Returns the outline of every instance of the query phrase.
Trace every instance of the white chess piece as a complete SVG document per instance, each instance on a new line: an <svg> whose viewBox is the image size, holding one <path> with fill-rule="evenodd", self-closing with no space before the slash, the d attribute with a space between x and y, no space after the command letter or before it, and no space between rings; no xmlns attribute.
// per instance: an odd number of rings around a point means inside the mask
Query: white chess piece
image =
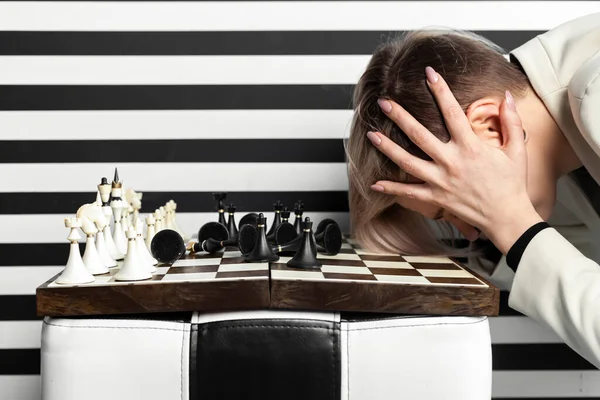
<svg viewBox="0 0 600 400"><path fill-rule="evenodd" d="M162 223L162 217L160 212L159 209L156 209L154 213L155 225L155 229L156 233L160 232L163 228Z"/></svg>
<svg viewBox="0 0 600 400"><path fill-rule="evenodd" d="M151 246L152 240L156 232L155 229L155 220L153 215L149 214L146 218L147 228L145 243L148 250L151 251Z"/></svg>
<svg viewBox="0 0 600 400"><path fill-rule="evenodd" d="M166 210L164 206L161 206L159 209L160 215L161 213L162 225L163 229L172 229L167 227L167 214Z"/></svg>
<svg viewBox="0 0 600 400"><path fill-rule="evenodd" d="M123 206L121 218L121 228L124 234L125 235L128 230L129 227L131 226L129 222L129 207L127 203L123 201Z"/></svg>
<svg viewBox="0 0 600 400"><path fill-rule="evenodd" d="M115 280L120 281L134 281L150 279L152 275L144 260L139 256L137 249L136 241L137 233L131 226L127 233L128 245L125 258L123 265L115 276Z"/></svg>
<svg viewBox="0 0 600 400"><path fill-rule="evenodd" d="M170 200L167 204L168 204L172 214L172 223L174 227L174 231L175 230L185 239L183 240L188 240L188 239L181 228L179 226L177 222L176 211L177 207L177 203L174 202L174 200Z"/></svg>
<svg viewBox="0 0 600 400"><path fill-rule="evenodd" d="M132 204L128 202L127 214L128 222L129 226L133 226L135 230L134 217L134 213L135 209L134 209Z"/></svg>
<svg viewBox="0 0 600 400"><path fill-rule="evenodd" d="M93 221L85 216L80 216L78 211L78 218L81 218L82 224L82 230L87 236L85 249L83 257L83 261L86 267L91 274L96 275L104 274L110 272L107 266L103 264L97 251L95 243L95 236L98 231Z"/></svg>
<svg viewBox="0 0 600 400"><path fill-rule="evenodd" d="M107 250L113 260L123 260L124 254L119 251L112 236L110 223L107 223L104 228L103 231L104 236L104 240ZM102 208L107 221L110 221L113 215L112 210L109 205Z"/></svg>
<svg viewBox="0 0 600 400"><path fill-rule="evenodd" d="M166 202L165 206L161 207L161 211L164 210L165 226L168 229L175 230L173 224L172 215L169 204L167 203Z"/></svg>
<svg viewBox="0 0 600 400"><path fill-rule="evenodd" d="M96 237L96 245L97 251L103 264L110 268L117 266L117 262L113 259L108 251L107 247L105 242L104 233L105 228L108 224L106 219L104 213L100 207L99 208L100 214L96 216L94 221L98 230Z"/></svg>
<svg viewBox="0 0 600 400"><path fill-rule="evenodd" d="M126 193L126 197L127 201L131 204L132 208L132 212L133 212L131 221L134 227L137 227L137 222L139 219L139 215L142 205L141 201L142 199L142 193L137 192L132 189L128 189Z"/></svg>
<svg viewBox="0 0 600 400"><path fill-rule="evenodd" d="M81 256L78 241L82 238L78 231L82 224L81 220L74 218L65 218L64 222L66 227L71 229L67 238L70 242L70 250L68 260L65 268L55 282L58 284L78 284L91 283L95 281L95 277L88 271Z"/></svg>
<svg viewBox="0 0 600 400"><path fill-rule="evenodd" d="M143 224L140 219L138 222L136 231L137 235L136 240L136 244L138 253L142 259L146 262L151 273L158 271L155 266L159 263L151 254L146 247L144 242L143 233Z"/></svg>
<svg viewBox="0 0 600 400"><path fill-rule="evenodd" d="M121 260L125 257L123 253L119 252L113 239L111 231L111 221L113 216L113 212L109 203L111 191L111 186L103 177L102 183L98 185L98 190L102 204L102 210L105 217L106 217L107 223L103 229L104 241L107 251L113 260Z"/></svg>
<svg viewBox="0 0 600 400"><path fill-rule="evenodd" d="M126 254L127 248L127 240L121 224L123 208L123 204L122 200L114 199L114 195L110 205L113 211L114 219L114 229L113 236L114 242L118 252L122 254Z"/></svg>

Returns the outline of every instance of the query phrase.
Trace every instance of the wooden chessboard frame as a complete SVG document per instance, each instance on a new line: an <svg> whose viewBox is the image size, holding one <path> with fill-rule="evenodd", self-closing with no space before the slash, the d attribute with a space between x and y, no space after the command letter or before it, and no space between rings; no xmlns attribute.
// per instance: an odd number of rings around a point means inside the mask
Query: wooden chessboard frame
<svg viewBox="0 0 600 400"><path fill-rule="evenodd" d="M445 263L454 263L457 269L463 270L481 283L476 285L454 283L450 286L431 284L402 284L387 282L369 282L358 280L328 280L278 279L273 277L273 271L287 267L281 262L287 259L281 255L281 261L264 265L268 272L264 280L248 275L250 279L230 277L221 280L161 282L171 266L158 265L159 271L151 281L135 282L125 282L114 285L83 285L72 287L52 287L52 283L60 274L53 277L37 288L37 311L39 316L68 316L193 311L227 311L257 309L283 309L325 311L344 311L436 315L497 316L499 312L500 290L490 282L455 259L445 258ZM185 263L190 259L221 260L219 265L240 266L240 271L258 264L244 263L236 249L226 249L226 257L205 254L187 255L177 263ZM216 266L212 264L192 267L179 266L177 273L190 271L199 272L217 272ZM345 241L340 254L356 251L349 242ZM390 256L382 255L382 260Z"/></svg>
<svg viewBox="0 0 600 400"><path fill-rule="evenodd" d="M171 273L175 275L206 274L217 273L217 266L240 265L241 260L235 257L225 258L220 255L200 254L188 255L177 261L181 263L192 260L214 260L219 264L211 263L206 265L172 268L172 265L159 264L151 280L113 284L102 283L58 286L52 287L52 284L60 274L55 275L37 288L36 293L37 310L38 316L66 316L169 312L206 310L217 311L268 308L270 303L269 294L269 272L267 263L250 264L254 271L264 270L264 277L256 277L240 268L241 279L233 279L226 275L232 272L221 273L224 279L210 280L183 280L167 282L165 277ZM99 280L112 278L119 268L111 268L109 274L95 276Z"/></svg>

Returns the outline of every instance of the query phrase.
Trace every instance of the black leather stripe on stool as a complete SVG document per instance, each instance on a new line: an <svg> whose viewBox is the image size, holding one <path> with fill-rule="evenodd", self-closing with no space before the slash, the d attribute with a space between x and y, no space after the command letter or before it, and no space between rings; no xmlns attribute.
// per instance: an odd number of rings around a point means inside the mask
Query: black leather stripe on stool
<svg viewBox="0 0 600 400"><path fill-rule="evenodd" d="M285 400L339 400L341 383L340 340L340 323L331 321L290 319L245 319L192 324L190 351L190 400L236 399Z"/></svg>

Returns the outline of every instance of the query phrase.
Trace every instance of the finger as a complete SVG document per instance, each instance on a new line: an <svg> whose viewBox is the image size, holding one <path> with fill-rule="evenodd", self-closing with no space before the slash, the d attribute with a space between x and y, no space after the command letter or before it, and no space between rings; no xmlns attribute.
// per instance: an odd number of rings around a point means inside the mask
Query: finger
<svg viewBox="0 0 600 400"><path fill-rule="evenodd" d="M453 94L446 81L431 67L426 67L426 75L428 85L436 101L444 119L451 138L458 142L466 143L467 141L475 139L475 135L467 118L465 113Z"/></svg>
<svg viewBox="0 0 600 400"><path fill-rule="evenodd" d="M516 110L514 99L508 90L506 92L505 97L500 106L500 117L503 135L505 136L505 141L502 146L509 157L513 158L517 157L523 153L525 142L524 133L521 120Z"/></svg>
<svg viewBox="0 0 600 400"><path fill-rule="evenodd" d="M376 148L380 150L384 154L402 170L408 174L417 178L423 181L432 183L439 182L440 173L439 169L433 162L422 159L411 154L403 148L387 137L377 132L368 132L367 136Z"/></svg>
<svg viewBox="0 0 600 400"><path fill-rule="evenodd" d="M425 184L410 184L388 181L379 181L370 187L373 190L411 200L421 201L435 204L433 193L429 185Z"/></svg>
<svg viewBox="0 0 600 400"><path fill-rule="evenodd" d="M444 143L436 137L427 129L422 125L410 114L395 102L387 99L379 99L378 103L383 111L409 138L412 142L427 154L434 160L441 163L445 163L447 156L447 148L444 147Z"/></svg>

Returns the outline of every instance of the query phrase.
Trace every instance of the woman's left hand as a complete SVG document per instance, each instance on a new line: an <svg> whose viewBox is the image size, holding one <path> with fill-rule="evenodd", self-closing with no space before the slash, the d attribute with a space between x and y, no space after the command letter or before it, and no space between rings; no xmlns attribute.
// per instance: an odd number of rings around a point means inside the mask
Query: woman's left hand
<svg viewBox="0 0 600 400"><path fill-rule="evenodd" d="M451 139L444 144L395 102L380 99L381 108L407 135L415 144L431 157L433 162L412 155L383 135L371 132L369 136L374 145L407 173L425 182L412 184L384 181L376 182L371 188L408 200L424 202L441 208L467 223L478 228L505 254L520 235L533 224L542 220L534 208L527 193L527 159L521 122L516 110L512 96L508 92L500 107L500 118L502 127L503 143L501 147L492 146L480 140L473 131L465 114L441 76L428 67L426 72L428 84L444 117Z"/></svg>

